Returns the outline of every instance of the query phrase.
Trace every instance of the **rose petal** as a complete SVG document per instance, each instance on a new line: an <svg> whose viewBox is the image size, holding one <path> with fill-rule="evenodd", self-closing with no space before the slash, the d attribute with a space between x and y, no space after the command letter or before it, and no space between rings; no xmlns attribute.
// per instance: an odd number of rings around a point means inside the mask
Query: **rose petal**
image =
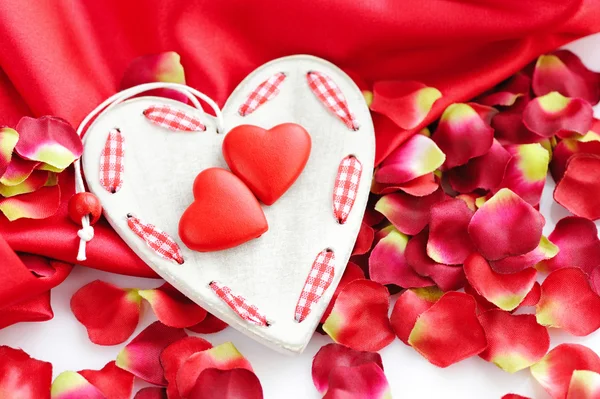
<svg viewBox="0 0 600 399"><path fill-rule="evenodd" d="M431 110L433 105L442 95L440 91L432 87L428 87L422 83L414 81L377 81L373 86L373 97L370 109L386 116L396 123L400 127L407 130L415 128L422 123Z"/></svg>
<svg viewBox="0 0 600 399"><path fill-rule="evenodd" d="M199 376L190 394L189 398L200 399L263 399L263 394L262 387L259 380L252 371L240 368L228 370L222 370L211 368L203 371Z"/></svg>
<svg viewBox="0 0 600 399"><path fill-rule="evenodd" d="M7 398L22 398L27 399L32 398L49 398L49 391L52 380L52 366L50 363L38 360L31 357L23 351L6 346L0 346L0 388L0 392Z"/></svg>
<svg viewBox="0 0 600 399"><path fill-rule="evenodd" d="M581 98L587 101L592 105L597 104L600 99L600 78L598 74L588 69L581 61L578 56L567 50L559 50L551 54L540 56L536 63L533 75L533 89L536 95L539 96L555 91L559 92L568 97L574 97Z"/></svg>
<svg viewBox="0 0 600 399"><path fill-rule="evenodd" d="M411 332L419 316L441 298L443 293L439 288L435 287L409 289L402 292L398 297L391 314L390 323L397 337L405 344L409 345L408 340Z"/></svg>
<svg viewBox="0 0 600 399"><path fill-rule="evenodd" d="M142 331L121 350L117 356L116 361L117 366L152 384L162 386L166 386L167 382L164 377L164 372L160 362L160 355L164 349L172 343L187 336L183 330L166 326L158 321L151 324Z"/></svg>
<svg viewBox="0 0 600 399"><path fill-rule="evenodd" d="M533 306L535 306L538 304L541 297L541 285L536 281L530 292L527 295L521 303L518 308Z"/></svg>
<svg viewBox="0 0 600 399"><path fill-rule="evenodd" d="M506 81L495 88L489 93L482 96L477 99L477 103L488 106L496 106L496 105L508 107L513 105L520 98L529 95L531 84L531 79L525 73L519 72Z"/></svg>
<svg viewBox="0 0 600 399"><path fill-rule="evenodd" d="M389 292L385 287L373 281L365 280L355 280L347 285L340 293L329 316L323 326L323 330L336 342L356 350L367 351L378 351L392 342L395 337L388 318L389 300Z"/></svg>
<svg viewBox="0 0 600 399"><path fill-rule="evenodd" d="M81 375L72 371L64 371L56 377L52 384L51 391L51 399L73 399L77 398L96 399L106 399L106 396L97 388L88 381Z"/></svg>
<svg viewBox="0 0 600 399"><path fill-rule="evenodd" d="M186 84L184 69L180 62L180 57L178 53L170 51L157 54L146 55L138 57L131 62L125 71L120 86L121 90L146 83L161 82ZM155 96L171 98L180 101L187 102L187 97L179 92L171 89L158 89L144 93L148 96Z"/></svg>
<svg viewBox="0 0 600 399"><path fill-rule="evenodd" d="M165 388L153 387L147 387L142 389L137 392L133 399L170 399L167 394L167 390Z"/></svg>
<svg viewBox="0 0 600 399"><path fill-rule="evenodd" d="M369 273L370 279L383 285L392 284L406 288L414 288L425 287L434 285L433 281L418 274L408 265L404 254L408 240L407 236L394 229L378 242L373 249L369 258Z"/></svg>
<svg viewBox="0 0 600 399"><path fill-rule="evenodd" d="M538 135L527 128L523 122L523 112L530 101L527 95L517 99L514 105L507 109L502 111L493 118L491 125L494 130L495 137L502 145L513 144L526 144L539 142L545 138Z"/></svg>
<svg viewBox="0 0 600 399"><path fill-rule="evenodd" d="M485 333L477 318L475 300L469 295L457 292L450 292L445 294L434 304L420 315L411 332L408 340L409 344L430 362L436 366L444 368L467 358L481 353L487 346Z"/></svg>
<svg viewBox="0 0 600 399"><path fill-rule="evenodd" d="M13 151L19 138L19 135L17 131L11 128L7 127L0 127L0 177L2 177L6 171L8 167L11 162Z"/></svg>
<svg viewBox="0 0 600 399"><path fill-rule="evenodd" d="M465 293L471 295L475 300L477 304L477 313L480 314L493 309L499 309L497 306L490 302L482 296L470 285L468 281L467 281L464 286Z"/></svg>
<svg viewBox="0 0 600 399"><path fill-rule="evenodd" d="M567 399L596 399L600 398L600 373L587 370L575 370L571 378L567 395Z"/></svg>
<svg viewBox="0 0 600 399"><path fill-rule="evenodd" d="M15 153L12 157L11 161L8 165L7 168L0 179L0 183L6 186L14 186L18 185L22 183L29 177L39 164L39 162L27 160L22 158Z"/></svg>
<svg viewBox="0 0 600 399"><path fill-rule="evenodd" d="M542 234L542 229L545 223L543 216L534 208L509 189L504 188L499 191L477 210L472 218L468 228L469 233L473 242L480 252L489 260L497 260L509 256L522 255L535 249L539 244Z"/></svg>
<svg viewBox="0 0 600 399"><path fill-rule="evenodd" d="M534 268L529 268L517 273L509 274L501 274L494 272L484 257L477 253L473 253L465 260L464 267L465 274L472 287L487 300L503 310L510 311L515 309L524 299L531 290L536 280L537 272Z"/></svg>
<svg viewBox="0 0 600 399"><path fill-rule="evenodd" d="M375 205L378 199L378 198L374 196L370 196L365 212L363 219L363 222L372 227L380 223L385 219L384 215L375 210Z"/></svg>
<svg viewBox="0 0 600 399"><path fill-rule="evenodd" d="M76 318L86 328L90 341L99 345L115 345L126 341L136 329L140 314L141 298L135 289L123 289L99 280L95 280L81 288L72 296L70 304L71 309Z"/></svg>
<svg viewBox="0 0 600 399"><path fill-rule="evenodd" d="M566 217L557 222L554 231L549 235L548 239L559 248L558 254L550 259L541 261L536 267L540 270L549 272L567 267L576 267L581 269L587 274L591 274L595 267L600 265L600 240L598 237L598 231L595 224L589 220L579 217Z"/></svg>
<svg viewBox="0 0 600 399"><path fill-rule="evenodd" d="M182 399L177 388L176 380L177 374L183 363L193 354L212 348L212 344L204 339L197 337L186 337L174 342L165 348L160 355L160 362L163 368L165 378L168 382L167 391L169 399Z"/></svg>
<svg viewBox="0 0 600 399"><path fill-rule="evenodd" d="M513 394L512 393L504 395L501 399L531 399L531 398L523 396L517 394Z"/></svg>
<svg viewBox="0 0 600 399"><path fill-rule="evenodd" d="M533 206L538 206L544 188L550 157L548 152L540 143L530 144L515 145L504 147L512 156L506 168L504 176L500 184L494 191L497 191L502 188L507 188L511 190L516 194Z"/></svg>
<svg viewBox="0 0 600 399"><path fill-rule="evenodd" d="M550 165L550 169L554 180L558 183L562 178L566 170L568 161L575 154L582 153L598 155L600 156L600 141L594 141L584 142L573 139L566 139L561 141L560 141L554 149L552 159Z"/></svg>
<svg viewBox="0 0 600 399"><path fill-rule="evenodd" d="M205 319L199 323L193 326L186 328L189 330L197 333L204 334L211 334L219 332L223 330L228 327L228 324L219 319L213 315L207 312Z"/></svg>
<svg viewBox="0 0 600 399"><path fill-rule="evenodd" d="M445 199L447 194L440 188L431 194L423 197L416 197L403 193L394 193L385 195L379 199L375 206L375 210L381 213L401 232L408 235L414 235L418 233L428 224L430 216L430 210L433 205Z"/></svg>
<svg viewBox="0 0 600 399"><path fill-rule="evenodd" d="M523 123L530 130L542 137L550 137L556 134L563 138L571 136L575 134L582 135L586 133L590 129L593 119L593 110L591 105L585 100L578 98L571 98L565 97L557 92L551 92L543 96L538 97L527 104L523 112Z"/></svg>
<svg viewBox="0 0 600 399"><path fill-rule="evenodd" d="M469 193L477 189L491 190L499 186L504 176L506 168L512 155L495 139L492 145L487 153L479 157L474 158L468 161L465 165L459 166L448 171L449 183L455 191L462 193Z"/></svg>
<svg viewBox="0 0 600 399"><path fill-rule="evenodd" d="M563 177L558 183L554 192L554 199L574 214L592 220L600 219L600 197L596 194L600 192L600 175L597 170L600 170L600 156L580 153L572 156L567 163L567 168Z"/></svg>
<svg viewBox="0 0 600 399"><path fill-rule="evenodd" d="M321 319L320 323L324 323L331 312L333 308L335 302L341 291L351 282L360 279L365 279L365 275L361 267L349 261L331 299Z"/></svg>
<svg viewBox="0 0 600 399"><path fill-rule="evenodd" d="M357 239L352 252L352 255L361 255L369 252L372 247L373 243L374 235L374 229L370 226L362 222Z"/></svg>
<svg viewBox="0 0 600 399"><path fill-rule="evenodd" d="M389 384L382 369L375 363L372 362L352 367L338 367L332 370L329 381L329 389L322 399L392 399Z"/></svg>
<svg viewBox="0 0 600 399"><path fill-rule="evenodd" d="M590 277L590 283L593 290L599 295L600 295L600 264L599 266L595 268Z"/></svg>
<svg viewBox="0 0 600 399"><path fill-rule="evenodd" d="M134 376L130 373L116 366L115 361L111 361L104 366L101 370L82 370L78 372L81 375L90 383L100 390L106 398L115 399L129 399L132 393L133 387Z"/></svg>
<svg viewBox="0 0 600 399"><path fill-rule="evenodd" d="M587 275L580 268L564 268L551 273L541 285L541 296L536 308L536 315L538 323L547 326L563 329L575 336L586 336L600 328L600 296L593 291L589 283Z"/></svg>
<svg viewBox="0 0 600 399"><path fill-rule="evenodd" d="M513 315L501 310L491 310L479 315L479 320L485 332L488 343L487 349L479 354L481 358L496 365L505 371L512 373L525 369L539 361L546 355L550 344L550 339L547 329L537 323L534 315Z"/></svg>
<svg viewBox="0 0 600 399"><path fill-rule="evenodd" d="M467 104L452 104L446 108L440 119L438 126L433 136L433 140L446 156L444 167L447 169L466 164L469 160L483 155L487 153L492 145L494 132L490 125L487 123L473 107Z"/></svg>
<svg viewBox="0 0 600 399"><path fill-rule="evenodd" d="M534 250L523 255L506 257L506 258L490 262L490 265L494 271L505 274L510 273L516 273L531 267L535 266L540 262L554 258L559 252L559 248L546 237L542 236L538 245Z"/></svg>
<svg viewBox="0 0 600 399"><path fill-rule="evenodd" d="M0 199L0 210L6 217L10 221L18 220L22 218L37 219L45 219L55 214L59 208L61 195L60 186L54 186L50 187L43 187L34 192L4 199Z"/></svg>
<svg viewBox="0 0 600 399"><path fill-rule="evenodd" d="M46 185L49 177L49 172L45 171L35 170L21 183L13 186L7 186L0 183L0 195L4 197L12 197L17 195L29 193L33 192L42 187Z"/></svg>
<svg viewBox="0 0 600 399"><path fill-rule="evenodd" d="M30 299L8 306L1 307L0 316L0 329L7 327L20 322L41 322L51 320L54 315L51 305L50 298L50 291L47 291Z"/></svg>
<svg viewBox="0 0 600 399"><path fill-rule="evenodd" d="M382 163L376 171L374 175L374 180L379 183L396 184L406 183L418 177L423 176L436 170L445 162L445 156L436 143L426 136L417 134L411 137L392 152Z"/></svg>
<svg viewBox="0 0 600 399"><path fill-rule="evenodd" d="M156 289L142 290L137 291L140 296L148 301L159 321L168 326L178 328L184 328L193 326L204 320L207 314L206 310L202 308L182 294L168 283L166 283Z"/></svg>
<svg viewBox="0 0 600 399"><path fill-rule="evenodd" d="M389 194L398 191L402 191L412 196L421 197L431 194L439 188L439 183L434 173L429 173L404 183L398 184L391 184L379 183L373 180L371 188L371 192L375 194Z"/></svg>
<svg viewBox="0 0 600 399"><path fill-rule="evenodd" d="M214 368L220 370L229 370L239 368L246 369L253 372L250 364L230 341L217 346L194 354L187 358L180 367L176 377L177 385L180 395L184 398L188 397L196 385L196 381L204 370Z"/></svg>
<svg viewBox="0 0 600 399"><path fill-rule="evenodd" d="M59 169L63 169L67 167L80 157L83 151L83 147L81 139L72 126L66 121L62 119L50 116L45 116L37 119L29 117L23 117L16 126L16 129L19 133L19 140L15 148L16 152L25 159L42 162Z"/></svg>
<svg viewBox="0 0 600 399"><path fill-rule="evenodd" d="M550 351L542 360L531 367L531 372L533 376L553 398L565 398L567 394L572 374L576 370L588 370L596 372L600 372L600 359L597 354L590 349L582 345L576 344L561 344Z"/></svg>
<svg viewBox="0 0 600 399"><path fill-rule="evenodd" d="M433 205L430 212L429 235L427 246L427 253L430 258L436 262L451 265L462 264L468 255L474 251L474 246L471 241L469 236L468 229L469 223L474 213L468 207L465 202L459 199L449 199Z"/></svg>

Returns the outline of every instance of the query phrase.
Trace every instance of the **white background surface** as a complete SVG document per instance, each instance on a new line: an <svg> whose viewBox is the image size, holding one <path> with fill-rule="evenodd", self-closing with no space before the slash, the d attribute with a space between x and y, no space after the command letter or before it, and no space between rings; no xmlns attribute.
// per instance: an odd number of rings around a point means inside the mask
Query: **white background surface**
<svg viewBox="0 0 600 399"><path fill-rule="evenodd" d="M509 392L516 393L534 398L549 398L527 370L511 375L477 357L471 358L442 370L430 364L412 349L396 339L393 343L381 351L385 370L394 398L414 399L427 398L446 398L475 399L498 398ZM91 344L83 326L76 321L69 308L70 298L76 290L95 279L100 279L124 287L149 288L161 285L161 281L121 276L80 267L76 267L66 281L52 291L52 304L55 314L54 320L42 323L22 323L0 330L0 344L22 348L32 356L53 363L55 376L65 370L98 369L115 358L122 346L104 347ZM302 356L291 357L279 354L262 346L229 327L224 331L216 334L203 336L215 345L230 341L248 358L262 384L265 399L308 399L320 397L312 383L311 374L311 363L313 357L322 345L332 341L316 333ZM600 72L600 33L577 42L567 47L576 52L588 67ZM552 200L553 181L548 180L541 203L541 211L547 221L543 234L547 235L554 229L554 224L569 213ZM573 337L559 331L551 331L551 347L566 342L581 343L600 353L600 331L583 338ZM156 319L151 310L145 303L142 317L134 336ZM135 391L144 384L136 380ZM596 106L596 117L600 117L600 106Z"/></svg>

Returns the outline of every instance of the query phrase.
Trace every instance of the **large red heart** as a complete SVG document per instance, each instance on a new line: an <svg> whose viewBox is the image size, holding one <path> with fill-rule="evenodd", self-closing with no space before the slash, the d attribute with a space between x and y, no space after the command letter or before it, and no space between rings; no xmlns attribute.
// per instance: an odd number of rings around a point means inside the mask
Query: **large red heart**
<svg viewBox="0 0 600 399"><path fill-rule="evenodd" d="M283 123L268 130L252 125L241 125L231 130L224 139L222 150L224 158L232 172L240 178L264 204L271 205L275 202L289 189L299 176L307 163L311 149L311 138L307 131L300 125L293 123Z"/></svg>
<svg viewBox="0 0 600 399"><path fill-rule="evenodd" d="M220 168L210 168L201 172L194 181L193 192L195 200L184 212L179 223L179 235L184 244L191 249L202 252L215 251L231 248L258 237L265 233L269 228L263 210L251 191L240 179L227 170Z"/></svg>

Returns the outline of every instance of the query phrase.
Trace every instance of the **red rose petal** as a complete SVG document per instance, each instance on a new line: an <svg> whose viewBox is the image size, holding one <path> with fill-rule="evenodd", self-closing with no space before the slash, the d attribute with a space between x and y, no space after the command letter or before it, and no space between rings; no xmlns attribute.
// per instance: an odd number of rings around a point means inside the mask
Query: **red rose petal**
<svg viewBox="0 0 600 399"><path fill-rule="evenodd" d="M531 78L522 72L519 72L506 81L499 85L490 92L478 98L476 102L488 106L495 106L497 105L506 107L514 105L517 100L518 99L529 95L531 84Z"/></svg>
<svg viewBox="0 0 600 399"><path fill-rule="evenodd" d="M240 368L228 370L221 370L213 368L203 370L198 378L189 396L190 399L263 399L263 394L262 387L259 380L252 371Z"/></svg>
<svg viewBox="0 0 600 399"><path fill-rule="evenodd" d="M422 197L431 194L436 191L439 187L438 179L436 177L434 173L429 173L404 183L398 184L392 184L378 183L377 181L373 180L371 188L372 193L381 195L401 191L416 197Z"/></svg>
<svg viewBox="0 0 600 399"><path fill-rule="evenodd" d="M324 346L318 351L313 360L312 367L312 374L313 382L318 391L322 394L328 390L329 376L336 367L352 367L371 362L376 363L383 371L383 366L381 356L377 353L371 352L357 351L343 345L333 343Z"/></svg>
<svg viewBox="0 0 600 399"><path fill-rule="evenodd" d="M151 306L159 321L168 326L178 328L182 328L194 326L203 320L208 315L206 311L181 293L168 283L166 283L155 289L143 290L139 290L138 293L141 297L147 300Z"/></svg>
<svg viewBox="0 0 600 399"><path fill-rule="evenodd" d="M148 387L142 389L137 392L133 399L170 399L167 394L166 388L152 387Z"/></svg>
<svg viewBox="0 0 600 399"><path fill-rule="evenodd" d="M416 197L403 193L394 193L385 195L379 199L375 206L375 210L381 213L401 232L405 234L412 235L418 234L429 222L431 207L436 203L440 202L446 198L446 193L440 188L431 194L423 197Z"/></svg>
<svg viewBox="0 0 600 399"><path fill-rule="evenodd" d="M78 321L84 325L91 341L99 345L115 345L126 341L136 329L139 320L141 299L136 290L130 289L123 289L102 281L96 280L79 289L73 296L70 303L71 309Z"/></svg>
<svg viewBox="0 0 600 399"><path fill-rule="evenodd" d="M347 285L340 293L329 316L323 326L323 330L336 342L356 350L367 351L378 351L392 342L395 337L388 318L389 300L389 292L385 287L376 282L365 280L355 280Z"/></svg>
<svg viewBox="0 0 600 399"><path fill-rule="evenodd" d="M473 253L465 260L464 267L466 277L473 288L487 300L502 309L508 311L515 310L531 290L536 280L537 272L534 268L529 268L517 273L509 274L502 274L494 272L484 257L477 253Z"/></svg>
<svg viewBox="0 0 600 399"><path fill-rule="evenodd" d="M160 355L164 349L172 343L187 336L183 330L166 326L158 321L151 324L142 331L121 350L117 356L116 365L142 379L155 385L166 386L167 382L164 376L164 372L160 362Z"/></svg>
<svg viewBox="0 0 600 399"><path fill-rule="evenodd" d="M537 323L534 315L514 315L501 310L491 310L479 315L479 320L485 332L488 343L487 349L478 355L482 358L496 365L509 373L513 373L531 366L543 358L549 349L550 339L547 329Z"/></svg>
<svg viewBox="0 0 600 399"><path fill-rule="evenodd" d="M108 362L101 370L82 370L78 372L81 375L88 381L102 392L107 398L114 399L129 399L132 393L134 377L131 373L116 366L116 361Z"/></svg>
<svg viewBox="0 0 600 399"><path fill-rule="evenodd" d="M165 348L160 355L160 362L163 368L165 378L168 383L167 390L169 399L181 399L176 383L177 374L182 364L193 354L212 348L212 344L204 339L197 337L186 337L174 342Z"/></svg>
<svg viewBox="0 0 600 399"><path fill-rule="evenodd" d="M504 395L501 399L531 399L531 398L523 396L517 394L513 394L512 393Z"/></svg>
<svg viewBox="0 0 600 399"><path fill-rule="evenodd" d="M558 247L559 251L557 255L550 259L541 261L537 267L539 270L548 271L552 271L567 267L577 267L581 269L589 275L593 271L596 266L600 265L600 240L598 237L598 231L595 224L587 219L579 217L567 217L562 219L557 223L553 232L549 235L548 239Z"/></svg>
<svg viewBox="0 0 600 399"><path fill-rule="evenodd" d="M450 292L445 294L432 306L421 314L410 334L408 343L431 363L443 368L480 353L487 348L485 333L477 318L475 300L469 295L457 292Z"/></svg>
<svg viewBox="0 0 600 399"><path fill-rule="evenodd" d="M590 279L590 283L593 290L599 295L600 295L600 266L597 266L591 274Z"/></svg>
<svg viewBox="0 0 600 399"><path fill-rule="evenodd" d="M554 192L554 199L574 214L592 220L600 219L600 196L596 195L600 192L600 163L600 156L596 155L579 153L574 155L569 159L565 173L562 179L558 183Z"/></svg>
<svg viewBox="0 0 600 399"><path fill-rule="evenodd" d="M352 252L352 255L361 255L369 252L372 247L373 243L374 235L374 229L370 226L363 222L362 222L357 239Z"/></svg>
<svg viewBox="0 0 600 399"><path fill-rule="evenodd" d="M378 242L373 249L369 258L369 273L370 279L383 285L392 284L405 288L412 288L425 287L434 285L433 281L416 273L408 264L404 254L408 241L407 236L394 229Z"/></svg>
<svg viewBox="0 0 600 399"><path fill-rule="evenodd" d="M538 247L532 251L522 255L516 256L511 256L495 261L490 262L491 267L497 272L505 274L510 273L515 273L537 265L539 263L554 258L559 252L559 248L546 237L542 236Z"/></svg>
<svg viewBox="0 0 600 399"><path fill-rule="evenodd" d="M545 223L543 216L534 208L509 189L501 189L475 212L468 228L471 238L478 250L489 260L498 260L508 256L521 255L534 250L539 244L542 234L542 229Z"/></svg>
<svg viewBox="0 0 600 399"><path fill-rule="evenodd" d="M437 128L433 136L433 140L446 156L446 160L443 166L447 169L466 164L470 159L482 156L487 153L492 145L494 132L489 123L487 123L473 107L467 104L453 104L446 108L446 109L441 117Z"/></svg>
<svg viewBox="0 0 600 399"><path fill-rule="evenodd" d="M531 372L533 376L553 398L565 398L567 394L572 375L575 370L588 370L596 372L600 372L600 359L596 353L590 349L582 345L576 344L561 344L553 349L539 362L531 367Z"/></svg>
<svg viewBox="0 0 600 399"><path fill-rule="evenodd" d="M480 314L493 309L499 309L497 306L490 302L478 293L467 281L465 284L464 289L465 293L471 295L475 300L477 304L477 313Z"/></svg>
<svg viewBox="0 0 600 399"><path fill-rule="evenodd" d="M493 118L491 125L494 130L495 137L502 145L513 144L525 144L541 142L544 138L531 131L524 125L522 116L525 108L530 101L527 95L517 99L514 105L507 109L502 111Z"/></svg>
<svg viewBox="0 0 600 399"><path fill-rule="evenodd" d="M402 292L397 299L392 311L390 320L392 328L399 339L407 345L410 334L419 316L441 298L443 293L438 287L428 287L426 288L409 289Z"/></svg>
<svg viewBox="0 0 600 399"><path fill-rule="evenodd" d="M11 305L3 307L0 312L0 329L21 322L40 322L50 320L53 318L54 314L52 309L50 300L51 298L50 291L48 291L30 299Z"/></svg>
<svg viewBox="0 0 600 399"><path fill-rule="evenodd" d="M427 253L431 259L439 263L450 265L462 264L468 255L475 250L470 238L468 231L468 227L474 212L469 209L465 202L459 199L449 199L432 206L430 212L429 235L427 246Z"/></svg>
<svg viewBox="0 0 600 399"><path fill-rule="evenodd" d="M391 394L389 384L382 369L375 363L372 362L352 367L338 367L332 370L329 381L329 389L322 399L391 399Z"/></svg>
<svg viewBox="0 0 600 399"><path fill-rule="evenodd" d="M320 322L324 323L331 312L333 308L335 302L341 291L351 282L360 279L365 279L365 275L363 271L360 266L356 265L355 263L349 262L346 267L338 285L337 286L330 302L322 317Z"/></svg>
<svg viewBox="0 0 600 399"><path fill-rule="evenodd" d="M574 134L584 135L590 129L593 119L593 110L591 105L585 100L578 98L571 98L565 97L557 92L552 92L543 96L538 97L527 104L523 112L523 123L530 130L542 137L550 137L557 134L561 137L568 137Z"/></svg>
<svg viewBox="0 0 600 399"><path fill-rule="evenodd" d="M561 141L560 141L554 149L552 159L550 163L550 170L554 180L558 183L562 178L566 170L568 161L575 154L582 153L598 155L600 156L600 141L594 141L584 142L571 139L566 139Z"/></svg>
<svg viewBox="0 0 600 399"><path fill-rule="evenodd" d="M380 223L385 219L384 215L375 210L375 203L377 202L377 198L375 196L371 196L368 202L363 219L363 222L370 226L374 226Z"/></svg>
<svg viewBox="0 0 600 399"><path fill-rule="evenodd" d="M6 398L43 399L50 399L50 388L52 380L52 364L32 358L24 351L6 346L0 346L0 393L4 394Z"/></svg>
<svg viewBox="0 0 600 399"><path fill-rule="evenodd" d="M600 296L593 291L589 283L587 275L580 268L564 268L551 273L541 285L541 296L536 308L536 315L538 322L543 325L563 329L575 336L586 336L600 328Z"/></svg>
<svg viewBox="0 0 600 399"><path fill-rule="evenodd" d="M519 306L519 308L524 307L535 306L538 304L541 297L541 285L536 281L533 286L531 290L524 299Z"/></svg>
<svg viewBox="0 0 600 399"><path fill-rule="evenodd" d="M180 367L176 377L177 385L180 395L184 398L188 398L201 374L204 370L214 368L221 370L229 370L239 368L246 369L253 372L250 364L230 341L218 346L194 354L187 358Z"/></svg>
<svg viewBox="0 0 600 399"><path fill-rule="evenodd" d="M600 373L587 370L574 370L569 386L567 397L567 399L596 399L600 398Z"/></svg>
<svg viewBox="0 0 600 399"><path fill-rule="evenodd" d="M215 316L209 313L208 312L205 319L199 323L193 326L186 328L189 330L197 333L204 334L211 334L219 332L223 330L228 327L228 324L219 319Z"/></svg>

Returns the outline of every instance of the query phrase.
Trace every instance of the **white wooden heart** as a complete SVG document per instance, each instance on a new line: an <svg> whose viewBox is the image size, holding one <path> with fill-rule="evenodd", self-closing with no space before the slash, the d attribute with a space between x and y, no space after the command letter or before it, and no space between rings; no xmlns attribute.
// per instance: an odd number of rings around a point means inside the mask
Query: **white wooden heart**
<svg viewBox="0 0 600 399"><path fill-rule="evenodd" d="M301 125L311 134L312 150L306 167L294 185L272 206L263 206L270 230L260 237L230 250L200 253L190 250L179 240L178 227L180 217L193 200L192 185L198 173L209 167L226 167L220 147L225 134L217 134L215 118L181 102L155 97L140 97L122 102L99 116L86 132L82 164L89 190L101 200L107 220L135 253L166 280L194 301L241 332L279 351L300 353L309 341L343 273L358 234L370 190L375 145L372 121L361 92L347 75L329 62L310 56L301 55L282 58L266 64L247 77L232 94L223 110L225 132L241 124L252 124L268 129L283 122L293 122ZM297 323L294 317L297 302L317 253L328 248L335 253L335 275L332 283L304 321ZM356 200L346 223L340 224L334 219L332 202L334 185L340 160L352 154L364 165ZM100 156L110 130L118 127L125 138L124 179L122 188L113 195L100 185ZM350 129L319 101L308 85L307 73L311 71L321 72L332 78L339 87L360 126L356 131ZM179 244L185 262L181 265L158 256L126 225L129 212L168 233ZM208 127L204 132L176 132L151 124L143 115L143 110L154 105L167 105L196 116ZM234 294L243 296L267 317L270 326L257 326L239 317L208 287L213 280L228 286ZM238 111L251 92L264 81L281 71L287 76L279 87L280 93L247 116L241 116Z"/></svg>

